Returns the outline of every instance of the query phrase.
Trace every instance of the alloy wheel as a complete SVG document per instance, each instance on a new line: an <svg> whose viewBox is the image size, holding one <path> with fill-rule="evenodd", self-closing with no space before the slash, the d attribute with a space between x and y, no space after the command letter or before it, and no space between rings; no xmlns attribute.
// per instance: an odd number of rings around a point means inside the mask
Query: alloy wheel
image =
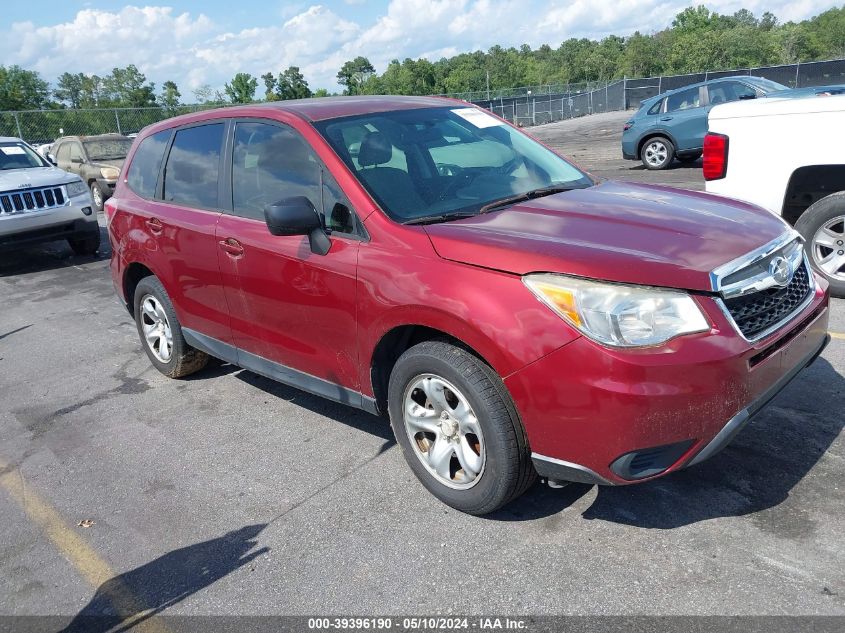
<svg viewBox="0 0 845 633"><path fill-rule="evenodd" d="M143 297L140 303L141 309L141 324L145 341L152 353L161 363L168 363L172 357L173 341L171 328L162 304L155 296L147 294Z"/></svg>
<svg viewBox="0 0 845 633"><path fill-rule="evenodd" d="M405 391L403 402L404 425L415 455L434 478L446 486L457 489L468 489L479 481L485 466L485 449L482 431L475 412L464 394L452 384L441 377L433 374L423 374L412 379Z"/></svg>
<svg viewBox="0 0 845 633"><path fill-rule="evenodd" d="M665 144L659 141L652 141L646 146L645 153L646 162L655 167L661 166L666 162L668 155L668 149Z"/></svg>
<svg viewBox="0 0 845 633"><path fill-rule="evenodd" d="M811 249L813 259L817 267L829 277L838 280L845 280L845 216L838 216L829 220L818 229L812 240Z"/></svg>

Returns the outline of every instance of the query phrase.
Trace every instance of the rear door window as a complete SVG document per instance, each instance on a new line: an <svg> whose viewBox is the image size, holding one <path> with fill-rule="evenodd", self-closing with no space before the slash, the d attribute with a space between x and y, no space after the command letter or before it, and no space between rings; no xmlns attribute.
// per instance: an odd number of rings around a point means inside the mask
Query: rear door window
<svg viewBox="0 0 845 633"><path fill-rule="evenodd" d="M699 87L695 87L667 96L667 112L683 111L689 109L701 107L700 92Z"/></svg>
<svg viewBox="0 0 845 633"><path fill-rule="evenodd" d="M714 84L708 87L709 99L710 105L717 105L721 103L736 101L745 98L754 98L758 95L753 88L743 83L736 81L727 81Z"/></svg>
<svg viewBox="0 0 845 633"><path fill-rule="evenodd" d="M214 209L219 208L218 189L221 149L224 136L225 124L221 122L181 129L176 132L166 163L164 177L162 196L165 201L201 208Z"/></svg>
<svg viewBox="0 0 845 633"><path fill-rule="evenodd" d="M149 136L142 140L132 159L127 178L127 184L139 196L150 199L155 196L158 179L165 150L172 130L166 130Z"/></svg>

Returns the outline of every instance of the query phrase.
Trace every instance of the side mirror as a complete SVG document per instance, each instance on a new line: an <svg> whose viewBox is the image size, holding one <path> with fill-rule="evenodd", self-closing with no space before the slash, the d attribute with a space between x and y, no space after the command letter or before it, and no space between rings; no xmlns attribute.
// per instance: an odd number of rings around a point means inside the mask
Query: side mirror
<svg viewBox="0 0 845 633"><path fill-rule="evenodd" d="M72 157L69 161L73 164L81 164L83 163L83 159L80 157Z"/></svg>
<svg viewBox="0 0 845 633"><path fill-rule="evenodd" d="M331 243L323 228L321 220L312 202L304 195L284 199L272 204L266 205L264 209L265 219L270 233L277 236L308 235L311 251L317 254L324 255L328 253Z"/></svg>
<svg viewBox="0 0 845 633"><path fill-rule="evenodd" d="M756 99L758 95L754 94L744 94L739 97L739 100L749 100Z"/></svg>
<svg viewBox="0 0 845 633"><path fill-rule="evenodd" d="M55 166L57 166L57 161L54 155L50 153L49 152L46 156L46 157L49 162Z"/></svg>

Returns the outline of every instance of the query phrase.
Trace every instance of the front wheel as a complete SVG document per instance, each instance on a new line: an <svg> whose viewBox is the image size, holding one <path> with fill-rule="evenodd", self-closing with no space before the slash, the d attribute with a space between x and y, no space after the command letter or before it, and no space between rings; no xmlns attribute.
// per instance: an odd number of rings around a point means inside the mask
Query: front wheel
<svg viewBox="0 0 845 633"><path fill-rule="evenodd" d="M483 515L494 511L522 494L536 479L524 429L502 381L490 367L468 351L446 342L427 341L410 348L398 360L390 376L388 397L391 425L408 464L421 483L436 497L451 507L470 514Z"/></svg>
<svg viewBox="0 0 845 633"><path fill-rule="evenodd" d="M830 285L831 294L836 297L845 298L845 192L839 192L826 197L811 205L800 217L794 226L805 239L806 250L813 269L826 279Z"/></svg>
<svg viewBox="0 0 845 633"><path fill-rule="evenodd" d="M91 191L92 199L95 211L99 213L103 212L104 206L105 197L101 187L97 182L92 182L90 187Z"/></svg>
<svg viewBox="0 0 845 633"><path fill-rule="evenodd" d="M674 158L675 150L673 143L669 139L659 136L648 139L643 145L640 153L641 159L645 167L650 170L662 170L668 168Z"/></svg>

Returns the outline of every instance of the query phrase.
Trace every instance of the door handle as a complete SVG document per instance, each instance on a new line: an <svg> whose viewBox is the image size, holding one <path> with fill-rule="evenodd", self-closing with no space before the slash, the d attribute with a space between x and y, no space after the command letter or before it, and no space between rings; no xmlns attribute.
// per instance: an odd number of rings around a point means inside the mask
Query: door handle
<svg viewBox="0 0 845 633"><path fill-rule="evenodd" d="M663 121L670 121L674 118L672 117L664 117L659 120Z"/></svg>
<svg viewBox="0 0 845 633"><path fill-rule="evenodd" d="M160 220L156 218L151 218L146 220L146 224L150 231L154 234L159 235L163 230L163 226Z"/></svg>
<svg viewBox="0 0 845 633"><path fill-rule="evenodd" d="M238 241L233 238L227 238L218 242L222 250L233 257L241 257L244 253L244 248Z"/></svg>

